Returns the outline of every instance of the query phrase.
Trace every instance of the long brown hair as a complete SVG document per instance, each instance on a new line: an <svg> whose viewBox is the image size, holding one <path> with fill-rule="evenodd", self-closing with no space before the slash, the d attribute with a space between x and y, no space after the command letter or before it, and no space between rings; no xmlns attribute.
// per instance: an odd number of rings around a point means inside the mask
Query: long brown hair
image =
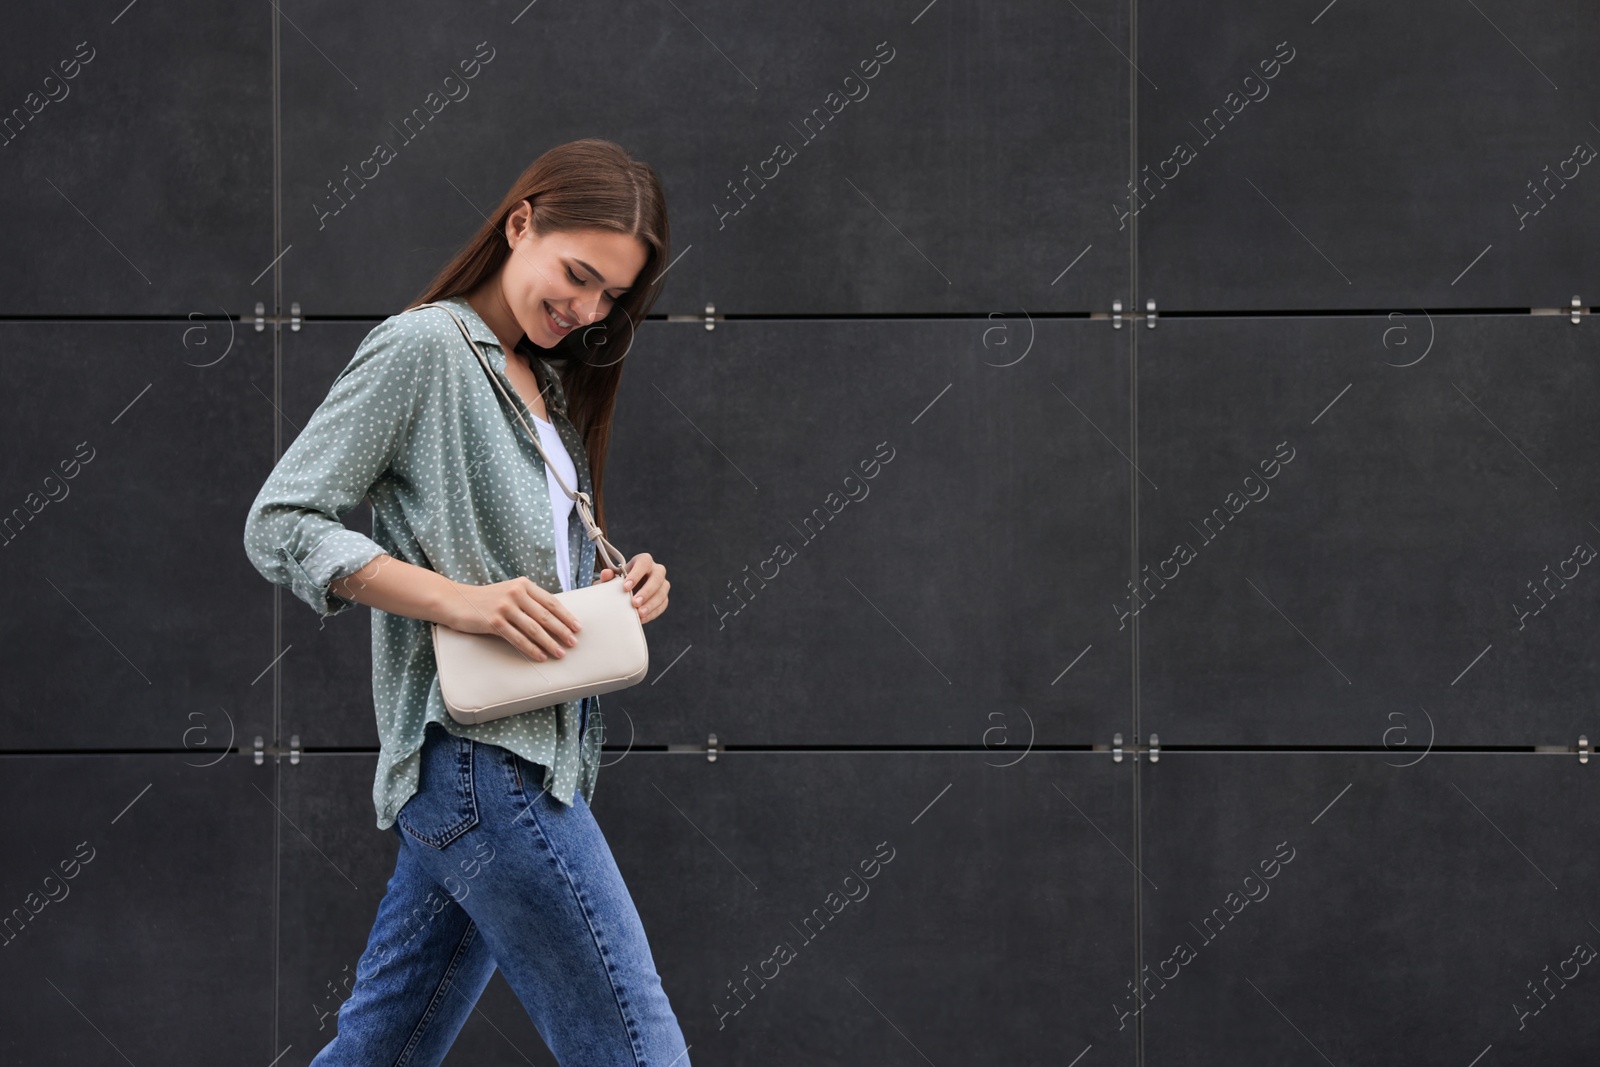
<svg viewBox="0 0 1600 1067"><path fill-rule="evenodd" d="M498 271L511 252L504 235L508 216L526 198L532 205L532 228L539 237L554 231L603 228L638 238L648 247L647 257L635 283L599 322L571 332L540 357L555 360L570 418L583 440L590 466L595 522L604 530L603 478L613 416L625 355L664 285L663 265L670 262L669 229L664 195L655 171L610 140L586 138L553 147L538 157L515 181L491 216L409 306L467 294Z"/></svg>

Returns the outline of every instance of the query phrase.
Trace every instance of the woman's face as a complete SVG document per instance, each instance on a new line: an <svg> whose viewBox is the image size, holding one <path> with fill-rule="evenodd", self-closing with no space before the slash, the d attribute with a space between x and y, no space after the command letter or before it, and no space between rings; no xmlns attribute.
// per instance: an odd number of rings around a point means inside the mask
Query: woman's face
<svg viewBox="0 0 1600 1067"><path fill-rule="evenodd" d="M638 238L603 229L551 232L540 238L530 226L531 207L526 200L507 219L507 235L512 250L501 272L502 294L518 325L534 345L551 349L569 333L603 319L635 281L649 254L646 245Z"/></svg>

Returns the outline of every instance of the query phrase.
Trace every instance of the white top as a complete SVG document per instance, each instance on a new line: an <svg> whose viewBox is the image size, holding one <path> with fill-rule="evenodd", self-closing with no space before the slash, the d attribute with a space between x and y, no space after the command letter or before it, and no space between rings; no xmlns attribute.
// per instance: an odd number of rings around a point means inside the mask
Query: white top
<svg viewBox="0 0 1600 1067"><path fill-rule="evenodd" d="M572 589L570 552L567 532L574 502L563 489L550 465L546 464L547 485L550 493L557 559L557 568L563 592ZM534 415L535 426L540 436L540 444L545 454L556 466L567 485L576 488L578 483L577 471L553 423Z"/></svg>

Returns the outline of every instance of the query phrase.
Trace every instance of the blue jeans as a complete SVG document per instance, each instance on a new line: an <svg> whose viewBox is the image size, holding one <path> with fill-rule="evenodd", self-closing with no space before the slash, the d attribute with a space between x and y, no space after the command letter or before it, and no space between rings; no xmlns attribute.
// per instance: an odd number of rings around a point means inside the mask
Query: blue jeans
<svg viewBox="0 0 1600 1067"><path fill-rule="evenodd" d="M569 808L543 791L545 769L499 746L455 736L431 721L425 729L418 791L403 807L393 828L401 843L398 860L356 971L356 985L339 1010L337 1035L312 1061L313 1067L344 1065L439 1065L498 965L547 1045L561 1065L624 1065L638 1067L689 1067L684 1038L656 971L641 921L598 824L580 793Z"/></svg>

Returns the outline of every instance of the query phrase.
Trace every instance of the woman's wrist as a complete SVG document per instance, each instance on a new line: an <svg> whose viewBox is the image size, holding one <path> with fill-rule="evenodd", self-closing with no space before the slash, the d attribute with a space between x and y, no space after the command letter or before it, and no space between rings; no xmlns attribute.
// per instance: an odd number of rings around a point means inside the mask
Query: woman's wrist
<svg viewBox="0 0 1600 1067"><path fill-rule="evenodd" d="M465 629L461 624L461 613L469 608L459 584L441 575L437 575L438 580L435 585L433 602L430 606L430 621L434 621L453 629Z"/></svg>
<svg viewBox="0 0 1600 1067"><path fill-rule="evenodd" d="M414 565L385 554L376 558L358 572L329 585L331 590L344 598L391 613L442 624L459 629L462 612L471 608L457 583L432 570Z"/></svg>

